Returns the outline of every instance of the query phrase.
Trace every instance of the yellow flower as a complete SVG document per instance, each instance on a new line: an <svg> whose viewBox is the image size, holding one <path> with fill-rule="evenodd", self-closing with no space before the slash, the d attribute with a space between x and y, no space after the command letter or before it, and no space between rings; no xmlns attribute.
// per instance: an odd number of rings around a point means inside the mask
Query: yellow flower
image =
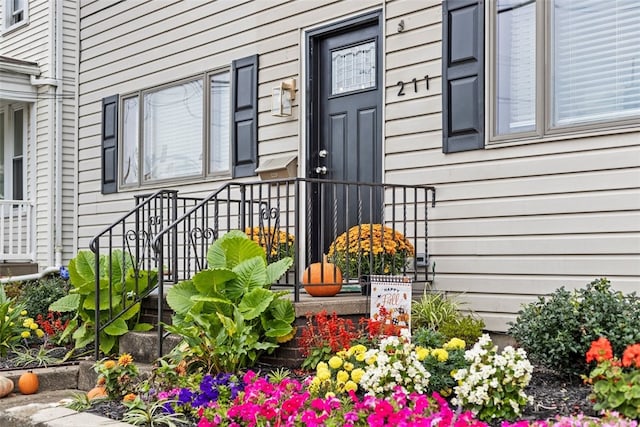
<svg viewBox="0 0 640 427"><path fill-rule="evenodd" d="M111 369L115 367L116 366L116 362L112 360L108 360L103 363L103 367L106 369Z"/></svg>
<svg viewBox="0 0 640 427"><path fill-rule="evenodd" d="M326 362L319 362L316 367L317 370L328 370L328 366Z"/></svg>
<svg viewBox="0 0 640 427"><path fill-rule="evenodd" d="M348 392L349 391L357 391L358 387L358 385L354 382L350 380L346 382L344 386L344 390Z"/></svg>
<svg viewBox="0 0 640 427"><path fill-rule="evenodd" d="M464 340L457 338L453 338L443 345L443 349L450 350L463 349L467 346Z"/></svg>
<svg viewBox="0 0 640 427"><path fill-rule="evenodd" d="M448 353L445 349L441 348L437 348L439 349L434 349L431 354L440 362L444 362L444 361L448 360Z"/></svg>
<svg viewBox="0 0 640 427"><path fill-rule="evenodd" d="M336 378L338 382L340 382L344 383L349 380L349 373L343 370L341 370L336 374Z"/></svg>
<svg viewBox="0 0 640 427"><path fill-rule="evenodd" d="M21 337L26 339L30 337L31 337L31 333L28 331L24 331L21 333Z"/></svg>
<svg viewBox="0 0 640 427"><path fill-rule="evenodd" d="M351 379L356 383L360 383L360 381L362 377L364 374L364 370L360 368L355 368L351 373Z"/></svg>
<svg viewBox="0 0 640 427"><path fill-rule="evenodd" d="M376 363L377 359L378 358L374 355L366 359L365 363L368 365L372 365Z"/></svg>
<svg viewBox="0 0 640 427"><path fill-rule="evenodd" d="M325 398L335 397L335 393L333 392L328 392L325 394Z"/></svg>
<svg viewBox="0 0 640 427"><path fill-rule="evenodd" d="M130 354L126 353L123 353L119 358L117 364L123 367L125 367L133 363L133 358Z"/></svg>
<svg viewBox="0 0 640 427"><path fill-rule="evenodd" d="M357 362L362 362L364 361L366 357L365 353L358 353L360 354L356 354L355 358Z"/></svg>
<svg viewBox="0 0 640 427"><path fill-rule="evenodd" d="M440 390L440 395L444 397L447 397L452 394L450 393L452 392L451 388L448 388Z"/></svg>
<svg viewBox="0 0 640 427"><path fill-rule="evenodd" d="M343 367L346 371L350 371L354 369L354 367L353 363L349 362L345 362L343 366Z"/></svg>
<svg viewBox="0 0 640 427"><path fill-rule="evenodd" d="M27 310L22 310L20 313L21 316L26 316L28 314Z"/></svg>
<svg viewBox="0 0 640 427"><path fill-rule="evenodd" d="M43 338L45 334L41 329L36 329L35 332L37 337L39 338Z"/></svg>
<svg viewBox="0 0 640 427"><path fill-rule="evenodd" d="M38 325L35 323L31 323L29 326L29 327L31 330L35 330L38 329Z"/></svg>
<svg viewBox="0 0 640 427"><path fill-rule="evenodd" d="M323 381L329 379L331 376L331 374L329 370L327 369L321 369L323 370L318 369L316 373L317 376L320 381Z"/></svg>
<svg viewBox="0 0 640 427"><path fill-rule="evenodd" d="M342 366L343 362L343 361L340 357L336 356L332 356L334 357L331 357L328 363L331 368L336 369L340 368Z"/></svg>
<svg viewBox="0 0 640 427"><path fill-rule="evenodd" d="M419 347L419 346L415 349L417 357L419 361L423 361L426 357L428 357L430 353L428 349L423 347Z"/></svg>

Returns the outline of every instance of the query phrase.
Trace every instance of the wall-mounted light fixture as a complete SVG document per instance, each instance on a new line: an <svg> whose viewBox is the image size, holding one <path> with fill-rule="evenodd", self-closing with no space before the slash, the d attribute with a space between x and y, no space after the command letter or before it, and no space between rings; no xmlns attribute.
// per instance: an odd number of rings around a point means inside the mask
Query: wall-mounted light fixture
<svg viewBox="0 0 640 427"><path fill-rule="evenodd" d="M273 88L272 93L272 106L271 113L273 116L284 117L292 115L292 101L295 99L296 83L295 79L290 79L281 82L277 87Z"/></svg>

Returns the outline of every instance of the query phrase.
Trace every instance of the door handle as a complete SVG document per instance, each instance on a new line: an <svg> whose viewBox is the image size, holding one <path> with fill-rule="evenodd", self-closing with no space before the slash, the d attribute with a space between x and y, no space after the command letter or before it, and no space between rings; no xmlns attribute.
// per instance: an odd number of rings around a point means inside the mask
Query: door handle
<svg viewBox="0 0 640 427"><path fill-rule="evenodd" d="M325 166L319 166L315 168L315 172L320 175L325 175L327 172L327 167Z"/></svg>

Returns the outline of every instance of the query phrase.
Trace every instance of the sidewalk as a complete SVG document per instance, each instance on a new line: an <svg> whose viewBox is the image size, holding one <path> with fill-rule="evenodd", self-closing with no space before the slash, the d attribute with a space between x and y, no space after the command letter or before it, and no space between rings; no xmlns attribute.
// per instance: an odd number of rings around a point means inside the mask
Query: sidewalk
<svg viewBox="0 0 640 427"><path fill-rule="evenodd" d="M93 414L74 411L63 406L71 400L73 393L86 393L78 389L79 375L79 366L73 366L42 368L33 371L38 374L40 385L40 392L30 395L22 395L17 389L17 380L24 370L0 372L0 374L13 380L16 387L12 393L0 400L0 426L7 427L132 427L129 424L113 420Z"/></svg>

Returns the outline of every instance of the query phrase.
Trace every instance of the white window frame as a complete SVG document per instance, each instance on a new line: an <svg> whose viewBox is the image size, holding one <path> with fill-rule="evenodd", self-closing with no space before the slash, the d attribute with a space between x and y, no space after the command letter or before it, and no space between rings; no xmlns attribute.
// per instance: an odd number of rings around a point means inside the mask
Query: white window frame
<svg viewBox="0 0 640 427"><path fill-rule="evenodd" d="M119 101L118 176L119 188L123 190L157 186L168 183L198 182L210 178L230 178L232 173L231 160L231 141L229 141L229 159L227 171L210 172L210 144L211 134L210 130L211 118L211 80L214 75L228 72L231 79L230 68L227 67L208 72L170 83L151 87L122 95ZM143 168L144 162L144 95L164 89L199 80L203 82L203 120L201 124L202 128L202 156L201 160L202 164L201 173L185 176L163 179L145 180ZM124 107L125 100L138 97L138 127L137 136L138 178L136 183L125 183L123 174L124 156L124 138L125 130L123 125ZM229 102L229 132L231 132L232 119L231 108L231 102Z"/></svg>
<svg viewBox="0 0 640 427"><path fill-rule="evenodd" d="M22 147L22 168L21 172L23 185L22 192L22 200L26 200L27 196L26 169L26 145L27 135L28 111L25 105L12 105L5 108L0 108L0 112L4 120L4 133L3 137L4 147L4 165L3 163L4 177L3 200L14 200L15 196L13 186L13 176L14 174L13 161L15 157L14 146L14 134L15 124L13 119L15 112L21 110L23 115L22 120L22 139L21 143Z"/></svg>
<svg viewBox="0 0 640 427"><path fill-rule="evenodd" d="M2 19L3 32L8 32L26 25L29 23L29 0L18 0L20 2L21 8L16 8L14 3L16 0L3 0L3 7L4 15ZM15 17L20 13L22 13L22 19L16 22Z"/></svg>
<svg viewBox="0 0 640 427"><path fill-rule="evenodd" d="M640 115L612 120L568 125L560 125L552 126L552 107L553 98L552 94L551 33L552 29L551 18L552 0L536 0L536 119L536 125L533 131L505 134L498 134L497 84L497 0L489 0L485 12L488 19L488 29L486 37L487 47L487 56L485 68L488 78L488 87L486 104L487 118L487 145L515 142L540 142L561 139L573 136L587 136L598 135L627 130L632 131L637 130L640 126Z"/></svg>

